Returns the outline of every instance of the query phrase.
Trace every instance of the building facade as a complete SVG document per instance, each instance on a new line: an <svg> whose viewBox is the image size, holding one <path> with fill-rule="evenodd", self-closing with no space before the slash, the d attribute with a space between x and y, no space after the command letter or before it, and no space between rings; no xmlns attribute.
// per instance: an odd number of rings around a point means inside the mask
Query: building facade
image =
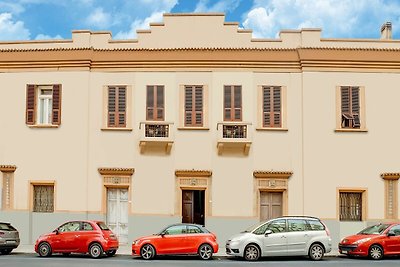
<svg viewBox="0 0 400 267"><path fill-rule="evenodd" d="M81 219L97 219L106 221L119 236L121 243L129 243L136 237L156 232L168 224L179 222L192 222L203 224L218 236L221 246L229 236L262 220L282 215L310 215L322 218L330 229L334 244L341 238L373 222L398 219L400 162L397 152L400 148L400 126L389 124L398 118L397 102L400 97L400 41L391 39L389 23L382 26L382 39L373 40L321 38L321 29L306 29L281 32L278 39L253 39L251 30L239 29L238 23L226 22L223 14L164 14L164 22L150 24L150 29L138 31L136 40L113 40L109 32L74 31L71 40L0 42L0 177L1 197L0 220L10 221L19 229L22 244L32 244L41 233L49 232L66 220Z"/></svg>

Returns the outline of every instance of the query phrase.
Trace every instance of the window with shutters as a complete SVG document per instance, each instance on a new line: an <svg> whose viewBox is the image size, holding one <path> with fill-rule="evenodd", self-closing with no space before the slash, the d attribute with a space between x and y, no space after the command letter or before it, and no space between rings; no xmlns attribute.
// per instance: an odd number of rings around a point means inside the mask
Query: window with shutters
<svg viewBox="0 0 400 267"><path fill-rule="evenodd" d="M203 86L199 85L185 85L184 90L184 127L203 127L203 114L204 105L203 107L204 99L204 91Z"/></svg>
<svg viewBox="0 0 400 267"><path fill-rule="evenodd" d="M364 99L364 88L359 86L340 86L337 93L339 101L338 102L338 124L336 128L346 130L365 130L365 120Z"/></svg>
<svg viewBox="0 0 400 267"><path fill-rule="evenodd" d="M26 101L26 125L41 125L45 126L60 125L61 123L61 85L58 84L54 85L36 85L28 84L27 86Z"/></svg>
<svg viewBox="0 0 400 267"><path fill-rule="evenodd" d="M242 121L242 87L239 85L225 85L224 88L224 121Z"/></svg>
<svg viewBox="0 0 400 267"><path fill-rule="evenodd" d="M146 110L146 120L151 121L164 121L164 112L165 114L164 105L164 86L160 85L148 85L147 88Z"/></svg>
<svg viewBox="0 0 400 267"><path fill-rule="evenodd" d="M280 86L262 86L262 127L282 127L282 90Z"/></svg>
<svg viewBox="0 0 400 267"><path fill-rule="evenodd" d="M50 184L33 184L33 212L54 212L54 184L48 185Z"/></svg>
<svg viewBox="0 0 400 267"><path fill-rule="evenodd" d="M107 108L107 127L126 127L127 111L127 90L126 86L108 86L107 91L108 95Z"/></svg>
<svg viewBox="0 0 400 267"><path fill-rule="evenodd" d="M353 191L348 190L344 191L339 191L339 217L340 221L362 221L365 216L365 211L364 202L363 195L364 197L363 191Z"/></svg>

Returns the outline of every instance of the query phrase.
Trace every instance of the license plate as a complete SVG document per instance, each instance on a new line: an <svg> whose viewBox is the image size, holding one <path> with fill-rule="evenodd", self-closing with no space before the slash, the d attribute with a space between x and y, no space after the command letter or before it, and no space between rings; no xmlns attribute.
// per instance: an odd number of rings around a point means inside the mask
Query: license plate
<svg viewBox="0 0 400 267"><path fill-rule="evenodd" d="M13 244L17 242L14 240L9 240L5 242L8 244Z"/></svg>
<svg viewBox="0 0 400 267"><path fill-rule="evenodd" d="M346 250L342 250L343 255L344 254L347 254L349 252Z"/></svg>

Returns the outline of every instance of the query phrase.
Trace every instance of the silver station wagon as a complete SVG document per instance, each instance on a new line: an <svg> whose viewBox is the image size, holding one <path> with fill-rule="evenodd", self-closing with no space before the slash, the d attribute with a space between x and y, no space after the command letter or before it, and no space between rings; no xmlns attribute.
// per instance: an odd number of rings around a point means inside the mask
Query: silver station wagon
<svg viewBox="0 0 400 267"><path fill-rule="evenodd" d="M226 253L229 255L243 257L249 261L257 261L260 257L273 256L308 256L312 260L321 260L325 253L329 253L332 248L332 242L328 228L317 218L313 217L299 216L288 216L278 218L263 222L244 231L230 238L226 244Z"/></svg>

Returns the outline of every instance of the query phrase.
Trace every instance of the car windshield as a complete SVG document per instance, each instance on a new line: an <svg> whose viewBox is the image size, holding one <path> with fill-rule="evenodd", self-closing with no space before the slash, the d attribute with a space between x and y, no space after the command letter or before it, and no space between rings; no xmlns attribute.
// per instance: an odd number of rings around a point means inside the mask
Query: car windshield
<svg viewBox="0 0 400 267"><path fill-rule="evenodd" d="M391 225L389 224L378 224L366 228L359 232L358 234L363 235L368 235L381 234Z"/></svg>
<svg viewBox="0 0 400 267"><path fill-rule="evenodd" d="M97 224L100 228L102 230L110 230L106 224L102 222L97 222Z"/></svg>

